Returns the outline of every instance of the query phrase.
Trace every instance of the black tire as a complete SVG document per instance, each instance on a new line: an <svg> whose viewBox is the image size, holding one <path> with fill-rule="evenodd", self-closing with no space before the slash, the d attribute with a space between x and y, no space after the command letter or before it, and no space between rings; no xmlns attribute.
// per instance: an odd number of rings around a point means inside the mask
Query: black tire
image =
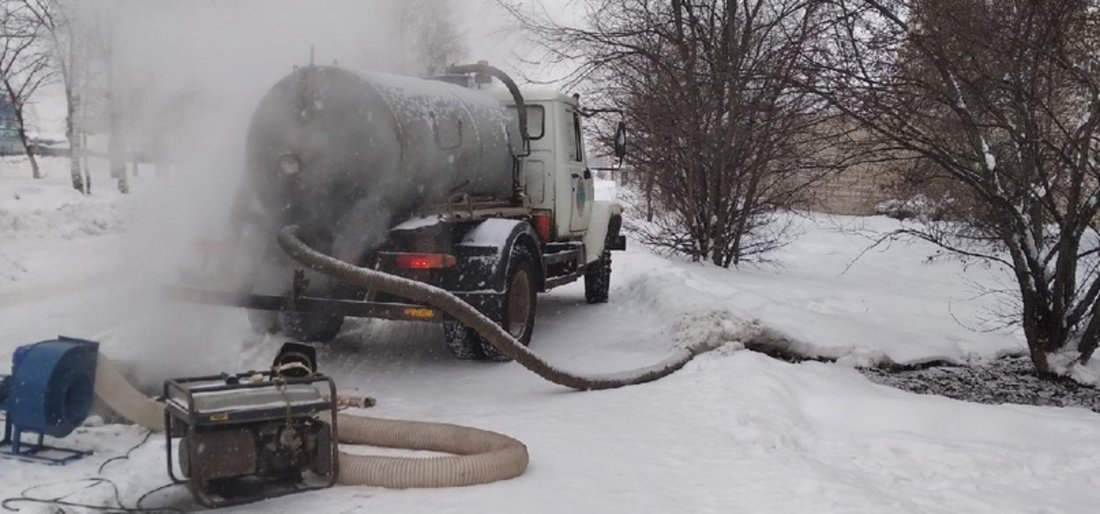
<svg viewBox="0 0 1100 514"><path fill-rule="evenodd" d="M292 312L282 312L280 316L280 322L284 334L299 341L306 342L320 342L324 343L331 342L339 333L344 322L344 316L338 314L326 312L316 313Z"/></svg>
<svg viewBox="0 0 1100 514"><path fill-rule="evenodd" d="M537 300L536 277L533 257L527 248L520 246L514 246L510 254L507 263L505 300L491 312L484 312L488 317L496 322L525 345L529 344L533 329ZM453 355L461 359L474 359L504 362L511 360L473 330L458 322L444 322L444 330L448 346Z"/></svg>
<svg viewBox="0 0 1100 514"><path fill-rule="evenodd" d="M273 312L269 311L249 310L248 315L250 323L257 332L268 334L280 333L302 342L330 342L338 335L344 321L344 317L334 313Z"/></svg>
<svg viewBox="0 0 1100 514"><path fill-rule="evenodd" d="M585 295L586 301L590 304L603 303L608 303L609 296L611 269L611 255L609 251L605 250L599 259L589 265L585 273Z"/></svg>
<svg viewBox="0 0 1100 514"><path fill-rule="evenodd" d="M481 350L481 341L478 334L461 323L456 321L444 321L443 328L447 346L452 355L461 360L480 360L484 359L484 355Z"/></svg>
<svg viewBox="0 0 1100 514"><path fill-rule="evenodd" d="M505 299L501 308L501 312L496 318L502 327L525 346L529 345L533 329L537 303L536 276L534 269L534 259L527 248L519 245L513 247L508 260L506 276ZM511 360L490 343L479 336L482 352L487 360L499 362L506 362Z"/></svg>
<svg viewBox="0 0 1100 514"><path fill-rule="evenodd" d="M263 334L275 334L281 332L281 327L279 317L279 313L273 311L257 310L249 309L247 312L248 319L254 331Z"/></svg>

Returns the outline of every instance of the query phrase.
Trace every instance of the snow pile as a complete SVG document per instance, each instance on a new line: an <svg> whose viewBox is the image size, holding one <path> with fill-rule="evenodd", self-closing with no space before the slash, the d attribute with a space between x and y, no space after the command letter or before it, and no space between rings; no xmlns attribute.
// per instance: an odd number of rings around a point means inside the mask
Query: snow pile
<svg viewBox="0 0 1100 514"><path fill-rule="evenodd" d="M39 161L46 178L38 180L32 179L25 158L5 157L0 160L0 179L5 186L0 192L0 239L11 241L22 239L74 239L122 232L124 224L123 202L111 183L102 185L103 191L89 197L69 187L69 162L68 158L40 157Z"/></svg>
<svg viewBox="0 0 1100 514"><path fill-rule="evenodd" d="M115 236L125 231L130 202L116 191L113 184L104 177L93 196L85 196L71 188L69 176L69 162L67 158L42 157L39 161L45 177L37 180L32 178L29 163L22 157L5 157L0 160L0 284L13 283L22 279L32 270L50 270L62 276L65 272L54 267L58 259L58 245L65 245L66 250L78 252L94 238L101 236ZM75 270L83 275L92 270Z"/></svg>
<svg viewBox="0 0 1100 514"><path fill-rule="evenodd" d="M34 238L39 239L74 239L86 236L97 236L121 232L123 228L123 221L118 206L109 201L89 201L76 191L72 191L64 196L43 197L36 194L42 190L35 188L27 188L11 195L10 200L0 207L0 237L9 240Z"/></svg>
<svg viewBox="0 0 1100 514"><path fill-rule="evenodd" d="M699 310L722 310L741 320L758 320L761 325L781 330L789 350L811 357L835 360L858 366L891 361L907 365L941 361L961 363L1020 353L1026 348L1020 330L1000 328L996 319L1014 313L1005 298L989 291L1011 290L1012 280L1005 270L941 257L933 245L915 241L901 241L866 251L876 240L899 227L898 221L882 217L861 218L837 216L789 214L784 221L791 223L795 236L789 244L771 256L772 263L733 269L657 256L634 241L625 253L614 255L613 298L625 297L636 306L664 316Z"/></svg>

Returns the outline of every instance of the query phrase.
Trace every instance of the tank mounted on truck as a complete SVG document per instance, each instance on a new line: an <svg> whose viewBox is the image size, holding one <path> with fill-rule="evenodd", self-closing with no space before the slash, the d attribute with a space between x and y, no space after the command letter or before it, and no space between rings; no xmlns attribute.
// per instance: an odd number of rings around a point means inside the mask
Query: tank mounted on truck
<svg viewBox="0 0 1100 514"><path fill-rule="evenodd" d="M175 297L246 307L257 330L282 332L305 341L333 340L347 316L440 322L450 349L458 358L506 360L505 356L474 331L433 307L384 293L366 290L305 268L289 259L274 243L281 227L296 224L298 236L309 246L345 262L438 286L460 297L526 345L533 331L538 294L583 278L588 303L608 302L612 250L626 249L620 230L622 208L616 203L595 200L592 168L588 166L583 134L585 119L597 111L585 111L576 97L543 87L519 87L506 73L483 63L452 67L444 77L421 79L311 65L297 69L269 90L255 111L247 140L247 182L239 197L235 241L249 243L253 249L247 280L235 288L194 286L173 288ZM620 162L626 151L626 128L620 121L612 143Z"/></svg>

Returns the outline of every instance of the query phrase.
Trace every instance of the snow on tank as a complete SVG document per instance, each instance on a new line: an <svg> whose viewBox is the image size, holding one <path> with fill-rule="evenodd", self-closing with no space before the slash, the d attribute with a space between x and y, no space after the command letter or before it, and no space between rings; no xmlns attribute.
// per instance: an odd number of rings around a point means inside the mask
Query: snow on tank
<svg viewBox="0 0 1100 514"><path fill-rule="evenodd" d="M376 73L359 73L336 67L306 67L297 70L274 86L256 109L248 139L248 164L251 183L275 227L291 224L301 225L303 238L320 250L334 254L338 258L355 261L383 240L390 227L414 212L460 194L510 201L515 191L515 154L520 148L518 123L505 105L490 93L443 82Z"/></svg>

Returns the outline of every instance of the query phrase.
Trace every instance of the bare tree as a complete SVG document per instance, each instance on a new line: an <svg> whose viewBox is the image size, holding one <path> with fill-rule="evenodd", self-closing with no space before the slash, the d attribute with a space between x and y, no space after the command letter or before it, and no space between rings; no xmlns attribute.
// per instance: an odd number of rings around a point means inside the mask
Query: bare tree
<svg viewBox="0 0 1100 514"><path fill-rule="evenodd" d="M42 47L42 27L22 2L14 0L0 0L0 86L8 97L14 109L17 133L31 164L33 177L38 179L43 177L27 132L26 109L28 103L41 86L51 80L50 56Z"/></svg>
<svg viewBox="0 0 1100 514"><path fill-rule="evenodd" d="M586 83L598 102L617 105L626 112L632 132L631 164L646 177L644 186L651 222L639 227L644 240L686 255L727 267L760 256L783 245L783 225L776 223L778 211L808 200L817 179L843 166L836 154L826 151L844 131L819 100L795 87L793 79L803 75L801 55L811 50L820 32L819 2L812 0L597 0L588 3L588 27L566 27L524 12L514 5L508 8L547 45L549 61L580 63L572 83Z"/></svg>
<svg viewBox="0 0 1100 514"><path fill-rule="evenodd" d="M406 58L418 72L431 76L443 73L448 67L467 57L468 50L455 18L456 14L455 5L451 0L407 0L402 4L400 14L407 53Z"/></svg>
<svg viewBox="0 0 1100 514"><path fill-rule="evenodd" d="M42 30L49 46L54 68L60 77L66 96L66 134L70 147L70 169L73 188L86 194L90 191L86 188L81 166L81 142L76 125L80 110L80 61L78 39L74 24L73 7L68 0L21 0L28 13Z"/></svg>
<svg viewBox="0 0 1100 514"><path fill-rule="evenodd" d="M921 160L929 177L948 182L956 198L955 222L930 223L901 231L964 255L998 263L1010 270L1018 286L1021 322L1036 369L1043 377L1071 374L1075 365L1089 362L1100 340L1100 238L1096 221L1100 210L1100 53L1100 0L832 0L829 5L836 22L828 58L820 62L818 79L805 85L873 133L898 159Z"/></svg>

